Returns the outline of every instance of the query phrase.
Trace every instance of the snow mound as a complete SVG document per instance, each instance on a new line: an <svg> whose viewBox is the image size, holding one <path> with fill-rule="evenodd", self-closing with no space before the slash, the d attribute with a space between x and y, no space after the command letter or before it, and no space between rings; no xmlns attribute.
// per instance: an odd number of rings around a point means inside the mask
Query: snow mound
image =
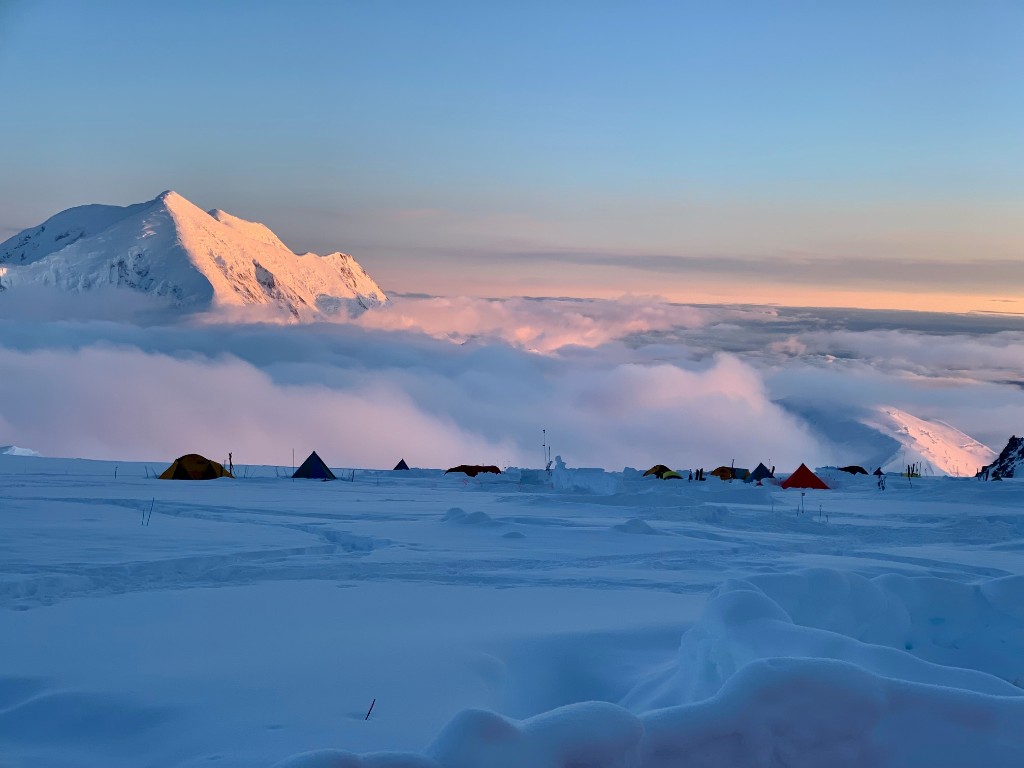
<svg viewBox="0 0 1024 768"><path fill-rule="evenodd" d="M41 287L77 294L108 288L128 289L160 298L179 311L212 313L215 318L233 309L260 307L271 312L270 318L305 321L352 315L389 302L382 290L352 257L343 253L295 255L267 226L235 217L220 210L205 212L178 194L168 190L150 202L122 207L93 205L70 209L0 244L0 288Z"/></svg>
<svg viewBox="0 0 1024 768"><path fill-rule="evenodd" d="M653 535L664 535L662 532L655 529L642 519L635 518L623 523L612 526L612 530L628 534Z"/></svg>
<svg viewBox="0 0 1024 768"><path fill-rule="evenodd" d="M467 710L454 717L424 752L444 768L600 768L627 768L638 765L644 728L639 719L617 706L602 702L588 702L571 705L519 722L483 710Z"/></svg>
<svg viewBox="0 0 1024 768"><path fill-rule="evenodd" d="M0 446L0 455L26 456L31 457L37 457L41 455L40 453L34 450L13 445L8 445L4 446Z"/></svg>
<svg viewBox="0 0 1024 768"><path fill-rule="evenodd" d="M477 525L492 526L500 524L484 512L478 511L468 513L460 507L452 507L443 515L442 520L444 522L456 523L466 525Z"/></svg>
<svg viewBox="0 0 1024 768"><path fill-rule="evenodd" d="M313 751L296 755L274 764L273 768L438 768L437 763L430 759L414 754L392 753L380 753L361 756L338 750L327 749Z"/></svg>
<svg viewBox="0 0 1024 768"><path fill-rule="evenodd" d="M990 466L991 474L1004 478L1012 478L1015 474L1024 464L1024 437L1011 436L1007 444L994 462Z"/></svg>
<svg viewBox="0 0 1024 768"><path fill-rule="evenodd" d="M379 763L338 752L330 763L324 753L280 764L292 768L339 766L436 766L440 768L703 768L817 768L821 766L899 768L980 765L1005 768L1022 764L1024 753L1024 577L1012 576L972 585L937 578L890 575L869 579L841 571L815 569L725 582L711 597L700 620L683 634L676 661L638 684L618 704L594 701L571 704L521 721L477 709L462 711L451 720L420 755L391 755Z"/></svg>
<svg viewBox="0 0 1024 768"><path fill-rule="evenodd" d="M1024 696L1014 682L1024 681L1024 621L1004 612L1024 597L1024 577L1017 577L997 588L995 605L981 588L940 579L887 575L871 580L844 572L816 569L795 574L726 581L710 599L703 616L682 638L676 668L656 683L648 681L626 699L646 709L700 701L718 693L733 675L754 661L792 656L845 662L876 676L997 696ZM1009 634L993 633L986 619Z"/></svg>

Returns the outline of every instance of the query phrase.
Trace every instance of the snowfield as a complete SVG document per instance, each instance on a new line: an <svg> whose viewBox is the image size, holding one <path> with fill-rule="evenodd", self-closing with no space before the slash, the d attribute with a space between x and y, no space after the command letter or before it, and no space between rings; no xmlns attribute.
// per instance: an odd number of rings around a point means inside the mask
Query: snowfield
<svg viewBox="0 0 1024 768"><path fill-rule="evenodd" d="M591 470L521 471L473 479L431 471L356 471L352 482L291 481L270 466L239 469L248 477L194 483L151 480L164 466L2 455L0 459L0 766L340 766L475 768L668 768L700 766L1018 766L1024 763L1024 484L953 478L891 478L884 493L871 478L824 475L837 490L801 492L718 481L688 483Z"/></svg>

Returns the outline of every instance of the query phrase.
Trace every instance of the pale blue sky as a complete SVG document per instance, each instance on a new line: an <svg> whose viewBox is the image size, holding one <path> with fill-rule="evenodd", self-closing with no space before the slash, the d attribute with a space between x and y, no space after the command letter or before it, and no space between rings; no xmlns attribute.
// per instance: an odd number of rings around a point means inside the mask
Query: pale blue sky
<svg viewBox="0 0 1024 768"><path fill-rule="evenodd" d="M557 289L571 281L561 261L544 262L537 254L568 251L620 255L627 266L630 254L768 259L1019 259L1024 238L1024 3L979 0L900 2L516 2L63 2L0 0L0 237L76 203L141 201L171 187L195 202L266 222L296 249L353 251L388 288L429 290L438 273L477 274L476 293L523 252L522 290ZM515 293L511 282L492 293Z"/></svg>

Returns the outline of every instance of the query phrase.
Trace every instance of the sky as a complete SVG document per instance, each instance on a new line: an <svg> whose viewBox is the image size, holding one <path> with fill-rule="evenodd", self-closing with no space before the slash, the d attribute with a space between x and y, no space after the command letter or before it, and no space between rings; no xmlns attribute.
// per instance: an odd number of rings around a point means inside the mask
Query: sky
<svg viewBox="0 0 1024 768"><path fill-rule="evenodd" d="M719 2L636 3L194 2L162 3L0 0L0 239L68 207L89 202L133 204L173 188L197 204L265 222L295 250L352 252L387 291L456 296L585 296L656 295L679 301L1024 312L1024 281L1015 280L1024 240L1024 6L1016 2Z"/></svg>

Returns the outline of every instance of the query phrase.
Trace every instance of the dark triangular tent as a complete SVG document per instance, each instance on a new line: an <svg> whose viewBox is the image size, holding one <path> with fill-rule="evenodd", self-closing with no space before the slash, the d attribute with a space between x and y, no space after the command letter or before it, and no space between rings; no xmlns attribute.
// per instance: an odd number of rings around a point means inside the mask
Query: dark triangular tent
<svg viewBox="0 0 1024 768"><path fill-rule="evenodd" d="M158 479L171 480L199 480L214 479L222 477L234 477L222 465L197 454L188 454L178 458L160 475Z"/></svg>
<svg viewBox="0 0 1024 768"><path fill-rule="evenodd" d="M501 474L501 470L497 466L491 465L457 465L459 466L449 468L444 474L453 473L464 473L470 477L474 477L478 474L485 473Z"/></svg>
<svg viewBox="0 0 1024 768"><path fill-rule="evenodd" d="M803 463L781 484L782 488L814 489L829 490L828 486Z"/></svg>
<svg viewBox="0 0 1024 768"><path fill-rule="evenodd" d="M400 470L408 470L410 469L403 457L395 467L393 471Z"/></svg>
<svg viewBox="0 0 1024 768"><path fill-rule="evenodd" d="M751 472L746 481L749 482L759 482L765 479L773 477L771 472L763 463L759 463L755 469Z"/></svg>
<svg viewBox="0 0 1024 768"><path fill-rule="evenodd" d="M653 475L660 479L663 479L664 474L671 471L670 468L662 464L659 464L652 467L643 474L644 477Z"/></svg>
<svg viewBox="0 0 1024 768"><path fill-rule="evenodd" d="M879 467L878 469L877 467L873 474L876 476L882 476L885 474L881 468Z"/></svg>
<svg viewBox="0 0 1024 768"><path fill-rule="evenodd" d="M335 476L314 450L295 472L292 477L295 478L305 479L336 480Z"/></svg>
<svg viewBox="0 0 1024 768"><path fill-rule="evenodd" d="M839 470L854 475L861 474L868 475L867 471L862 467L855 465L848 465L850 466L840 467Z"/></svg>

